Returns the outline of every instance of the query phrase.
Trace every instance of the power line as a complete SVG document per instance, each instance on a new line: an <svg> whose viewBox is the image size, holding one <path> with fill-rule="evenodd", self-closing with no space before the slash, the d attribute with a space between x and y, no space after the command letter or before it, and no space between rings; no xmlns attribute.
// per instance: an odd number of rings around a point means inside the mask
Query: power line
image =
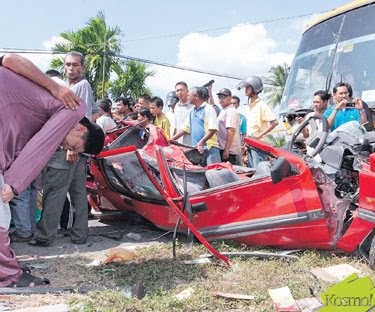
<svg viewBox="0 0 375 312"><path fill-rule="evenodd" d="M225 78L237 80L241 80L244 78L224 73L220 73L202 70L194 68L183 66L174 65L166 63L145 59L129 56L117 54L112 55L120 58L128 60L133 60L138 62L150 64L160 66L193 72L210 75L212 76ZM9 48L0 48L0 52L11 53L35 54L67 54L62 52L56 52L48 50L36 49Z"/></svg>
<svg viewBox="0 0 375 312"><path fill-rule="evenodd" d="M242 77L234 76L229 74L213 72L200 70L199 69L183 66L179 66L155 61L151 61L146 59L137 58L129 56L119 55L115 55L119 57L130 60L134 60L143 63L147 63L155 65L167 67L176 69L189 71L198 73L211 75L213 76L226 78L238 80L242 80L244 78Z"/></svg>
<svg viewBox="0 0 375 312"><path fill-rule="evenodd" d="M300 15L290 16L273 19L265 20L256 22L237 25L226 26L214 28L210 28L202 30L185 32L171 34L148 37L140 38L136 39L124 40L124 42L129 42L144 41L149 40L166 38L183 36L192 33L204 33L214 31L223 30L240 27L244 27L248 25L253 25L269 23L279 21L299 18L313 15L318 14L322 14L327 12L329 11L324 11L320 12L310 13Z"/></svg>
<svg viewBox="0 0 375 312"><path fill-rule="evenodd" d="M9 53L14 53L33 54L65 54L67 53L59 52L55 52L50 50L38 49L33 49L15 48L0 48L0 52Z"/></svg>

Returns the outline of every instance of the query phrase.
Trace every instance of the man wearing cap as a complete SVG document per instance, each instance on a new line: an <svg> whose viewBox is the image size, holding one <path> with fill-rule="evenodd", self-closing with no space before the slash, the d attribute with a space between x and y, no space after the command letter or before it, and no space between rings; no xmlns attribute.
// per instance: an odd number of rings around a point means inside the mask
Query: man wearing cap
<svg viewBox="0 0 375 312"><path fill-rule="evenodd" d="M209 96L207 89L204 87L195 87L189 90L187 98L189 102L193 104L194 108L190 112L188 117L185 122L184 126L170 139L175 140L187 133L191 134L192 145L197 147L199 153L204 155L204 160L207 164L217 163L221 162L219 146L217 137L218 123L216 113L213 107L207 103Z"/></svg>
<svg viewBox="0 0 375 312"><path fill-rule="evenodd" d="M22 270L13 252L9 246L8 230L9 226L9 209L8 202L16 195L22 192L38 175L54 152L58 147L96 154L102 149L104 138L102 130L87 120L81 120L85 113L86 107L85 103L81 101L67 88L58 84L44 74L31 62L16 54L11 54L0 57L0 146L4 147L0 151L0 187L1 191L0 208L0 287L13 285L18 286L29 286L42 284L43 280L37 278Z"/></svg>
<svg viewBox="0 0 375 312"><path fill-rule="evenodd" d="M236 108L231 104L232 96L231 92L228 88L223 88L217 93L219 100L219 102L222 107L222 109L218 117L218 136L221 158L223 162L228 161L233 164L237 164L237 159L241 152L241 143L239 129L239 114Z"/></svg>
<svg viewBox="0 0 375 312"><path fill-rule="evenodd" d="M86 188L86 168L87 156L74 150L69 149L67 150L57 150L49 161L42 175L43 199L42 203L43 207L42 216L36 227L35 237L28 244L36 246L46 246L53 242L57 232L59 221L66 197L68 193L74 210L74 220L70 234L71 241L76 244L83 244L86 242L88 233L88 208ZM97 106L93 99L93 90L84 76L84 56L78 52L73 51L66 54L64 61L64 68L67 78L67 84L78 97L87 104L86 117L90 120L96 120L97 110Z"/></svg>

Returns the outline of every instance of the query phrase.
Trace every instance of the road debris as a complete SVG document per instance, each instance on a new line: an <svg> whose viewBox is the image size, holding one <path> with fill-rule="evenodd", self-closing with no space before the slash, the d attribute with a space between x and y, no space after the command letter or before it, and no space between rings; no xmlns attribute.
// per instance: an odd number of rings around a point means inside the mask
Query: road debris
<svg viewBox="0 0 375 312"><path fill-rule="evenodd" d="M263 252L259 252L257 251L255 252L221 252L221 254L230 258L233 257L245 257L266 258L274 258L295 259L299 259L299 257L295 255L291 255L288 253L294 252L296 251L284 251L280 253ZM199 258L206 258L213 257L213 255L211 254L203 254L199 256L201 257Z"/></svg>
<svg viewBox="0 0 375 312"><path fill-rule="evenodd" d="M104 260L103 264L107 264L112 262L119 263L123 263L130 260L134 258L134 252L126 249L124 248L114 248L112 249L111 249L109 254L107 258Z"/></svg>
<svg viewBox="0 0 375 312"><path fill-rule="evenodd" d="M145 295L145 290L143 284L139 281L134 285L133 286L131 290L131 293L132 297L137 297L135 298L142 299Z"/></svg>
<svg viewBox="0 0 375 312"><path fill-rule="evenodd" d="M190 287L186 289L175 295L176 298L181 301L182 300L184 300L188 298L193 294L194 290Z"/></svg>
<svg viewBox="0 0 375 312"><path fill-rule="evenodd" d="M31 307L12 310L14 312L46 312L44 311L53 312L69 312L68 305L64 303L61 304L55 304L46 306L46 305L41 306L37 307Z"/></svg>
<svg viewBox="0 0 375 312"><path fill-rule="evenodd" d="M336 282L341 281L350 275L354 273L360 273L360 271L352 266L348 264L338 264L340 265L336 265L323 268L315 268L311 269L311 273L312 273L317 277L322 280L329 282Z"/></svg>
<svg viewBox="0 0 375 312"><path fill-rule="evenodd" d="M301 312L313 312L318 311L319 308L323 306L322 304L317 298L313 297L308 297L310 298L305 298L297 300L296 301L297 305L299 308Z"/></svg>
<svg viewBox="0 0 375 312"><path fill-rule="evenodd" d="M249 300L253 300L255 297L252 295L236 294L232 293L228 293L220 291L211 291L212 295L225 298L232 299Z"/></svg>
<svg viewBox="0 0 375 312"><path fill-rule="evenodd" d="M182 263L187 264L204 264L211 263L211 260L208 258L200 258L198 259L186 260L182 261Z"/></svg>
<svg viewBox="0 0 375 312"><path fill-rule="evenodd" d="M145 295L145 290L143 284L139 281L131 287L126 287L121 290L121 292L124 297L130 299L128 298L134 297L140 299L142 299Z"/></svg>
<svg viewBox="0 0 375 312"><path fill-rule="evenodd" d="M88 267L94 267L102 265L100 264L102 263L98 260L93 260L93 261L85 265Z"/></svg>
<svg viewBox="0 0 375 312"><path fill-rule="evenodd" d="M129 233L125 236L127 236L127 238L135 241L140 241L141 239L141 235L137 233Z"/></svg>
<svg viewBox="0 0 375 312"><path fill-rule="evenodd" d="M276 310L281 312L282 311L298 312L300 310L299 309L296 302L291 293L289 287L285 286L280 288L274 289L270 289L268 290L269 294L275 305Z"/></svg>
<svg viewBox="0 0 375 312"><path fill-rule="evenodd" d="M100 287L78 287L67 286L63 287L6 287L0 288L0 295L21 295L26 294L24 295L35 294L47 294L58 293L58 294L66 292L73 293L78 293L82 294L94 291L114 290L118 290L117 288L115 289Z"/></svg>

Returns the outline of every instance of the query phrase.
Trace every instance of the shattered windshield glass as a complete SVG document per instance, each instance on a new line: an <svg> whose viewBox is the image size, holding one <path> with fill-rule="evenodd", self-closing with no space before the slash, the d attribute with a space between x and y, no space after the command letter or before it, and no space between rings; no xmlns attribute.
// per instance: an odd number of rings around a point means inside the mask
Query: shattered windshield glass
<svg viewBox="0 0 375 312"><path fill-rule="evenodd" d="M106 157L102 162L104 171L110 185L122 194L134 198L139 198L147 200L158 200L163 201L163 197L150 180L142 166L135 152L129 152L127 153ZM145 158L144 160L149 171L153 174L158 171L155 161L151 164Z"/></svg>

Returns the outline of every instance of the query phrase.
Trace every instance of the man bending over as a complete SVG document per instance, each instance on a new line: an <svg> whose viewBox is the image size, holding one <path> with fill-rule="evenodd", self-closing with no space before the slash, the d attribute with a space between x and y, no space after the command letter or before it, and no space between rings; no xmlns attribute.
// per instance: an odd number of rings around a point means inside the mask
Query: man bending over
<svg viewBox="0 0 375 312"><path fill-rule="evenodd" d="M0 213L0 287L9 286L30 286L40 284L42 280L22 271L16 258L9 246L8 230L9 226L9 207L8 202L16 195L20 193L31 183L44 167L54 152L58 148L93 154L99 153L103 146L104 134L100 127L92 123L87 119L82 119L86 111L86 105L76 97L72 91L63 86L59 85L43 73L27 59L15 54L11 54L0 57L0 182L5 181L1 186Z"/></svg>

